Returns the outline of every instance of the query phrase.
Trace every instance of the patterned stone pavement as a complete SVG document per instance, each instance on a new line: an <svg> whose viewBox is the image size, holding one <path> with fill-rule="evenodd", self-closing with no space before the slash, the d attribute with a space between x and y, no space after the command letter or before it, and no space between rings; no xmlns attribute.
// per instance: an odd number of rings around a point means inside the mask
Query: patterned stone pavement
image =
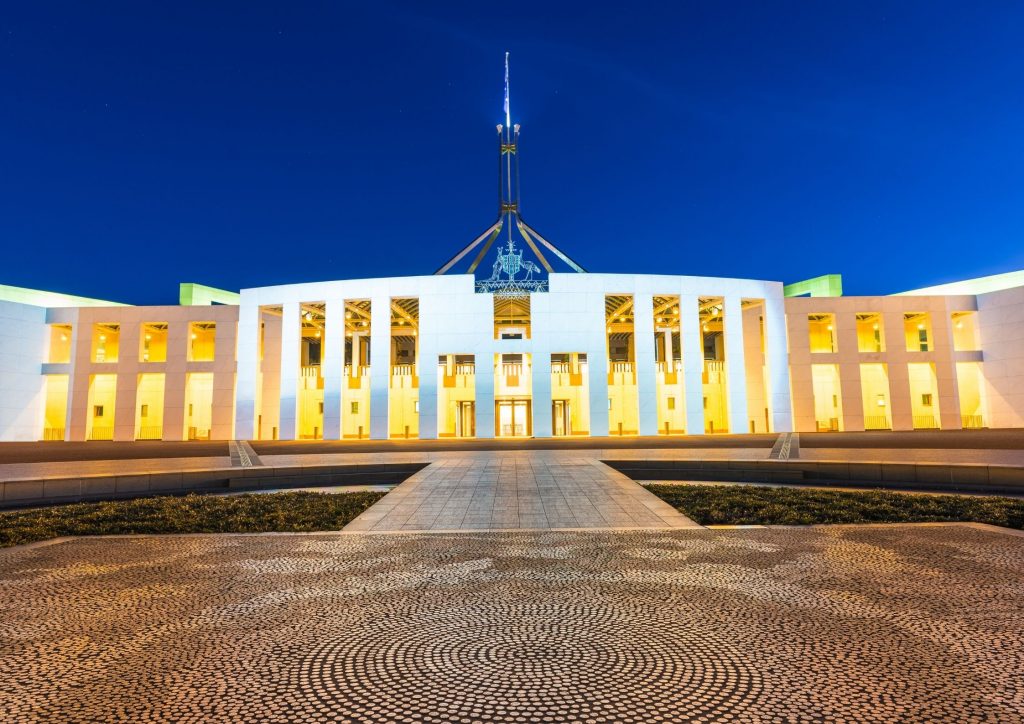
<svg viewBox="0 0 1024 724"><path fill-rule="evenodd" d="M1024 722L1024 537L968 526L839 526L789 529L361 535L345 534L144 537L73 540L0 552L0 720L12 722L637 722L682 721L777 722Z"/></svg>
<svg viewBox="0 0 1024 724"><path fill-rule="evenodd" d="M698 527L695 523L621 473L594 459L540 451L473 454L451 454L416 473L350 523L344 530L363 532L599 528L675 528Z"/></svg>

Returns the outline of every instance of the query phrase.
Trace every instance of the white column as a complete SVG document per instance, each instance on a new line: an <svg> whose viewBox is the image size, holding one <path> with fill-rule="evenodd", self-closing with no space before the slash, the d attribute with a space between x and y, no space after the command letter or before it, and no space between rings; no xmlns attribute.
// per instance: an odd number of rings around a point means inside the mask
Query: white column
<svg viewBox="0 0 1024 724"><path fill-rule="evenodd" d="M240 298L237 350L237 378L235 416L235 434L238 439L249 440L255 437L257 389L259 362L260 310L255 295L243 291Z"/></svg>
<svg viewBox="0 0 1024 724"><path fill-rule="evenodd" d="M494 392L495 378L495 354L490 349L485 347L483 352L475 355L475 430L477 438L488 439L495 437L495 396Z"/></svg>
<svg viewBox="0 0 1024 724"><path fill-rule="evenodd" d="M765 350L768 385L766 392L773 427L772 432L791 432L793 428L793 420L787 343L786 320L784 302L780 285L764 299Z"/></svg>
<svg viewBox="0 0 1024 724"><path fill-rule="evenodd" d="M728 408L729 416L729 431L733 434L741 434L750 432L747 406L745 354L743 339L743 326L741 297L734 295L724 297L724 333L727 379Z"/></svg>
<svg viewBox="0 0 1024 724"><path fill-rule="evenodd" d="M82 329L76 309L73 318L70 345L70 357L68 387L65 414L65 441L84 440L85 432L85 418L84 413L87 403L88 374L87 369L88 360L79 358L78 353L78 348L80 341L84 344L89 335ZM73 415L75 421L78 425L73 437L72 429ZM79 393L76 397L76 389Z"/></svg>
<svg viewBox="0 0 1024 724"><path fill-rule="evenodd" d="M636 372L639 413L639 435L656 435L658 431L657 426L658 408L655 363L655 337L653 311L653 297L649 294L636 294L634 298L634 355L636 366Z"/></svg>
<svg viewBox="0 0 1024 724"><path fill-rule="evenodd" d="M344 348L345 314L345 299L327 299L326 304L326 315L324 337L322 341L322 370L324 382L324 416L323 420L325 440L337 440L342 438L342 412Z"/></svg>
<svg viewBox="0 0 1024 724"><path fill-rule="evenodd" d="M680 325L684 383L686 422L686 434L691 435L703 435L705 431L705 423L703 385L703 349L700 326L698 296L690 294L680 294Z"/></svg>
<svg viewBox="0 0 1024 724"><path fill-rule="evenodd" d="M280 397L279 440L293 440L297 438L298 393L301 335L300 302L289 302L283 304L282 319Z"/></svg>
<svg viewBox="0 0 1024 724"><path fill-rule="evenodd" d="M438 360L440 353L437 345L438 329L440 321L448 310L441 307L437 297L433 295L426 295L419 298L419 326L417 342L418 403L419 407L418 424L418 439L436 439L438 435L438 393Z"/></svg>
<svg viewBox="0 0 1024 724"><path fill-rule="evenodd" d="M389 397L391 365L391 319L390 296L374 296L371 300L370 369L370 439L387 439L389 435Z"/></svg>
<svg viewBox="0 0 1024 724"><path fill-rule="evenodd" d="M545 351L536 353L531 356L532 403L532 427L533 437L552 437L552 402L551 379L551 354L545 347Z"/></svg>

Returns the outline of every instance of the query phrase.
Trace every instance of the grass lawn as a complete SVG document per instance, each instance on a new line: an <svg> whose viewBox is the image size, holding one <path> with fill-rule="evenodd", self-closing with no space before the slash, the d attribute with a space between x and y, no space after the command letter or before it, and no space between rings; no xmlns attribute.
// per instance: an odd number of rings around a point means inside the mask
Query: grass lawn
<svg viewBox="0 0 1024 724"><path fill-rule="evenodd" d="M1024 530L1024 500L1016 498L913 494L885 491L836 491L816 489L766 487L747 485L699 485L651 484L647 489L698 523L705 525L795 525L881 522L887 523L956 521L985 523Z"/></svg>
<svg viewBox="0 0 1024 724"><path fill-rule="evenodd" d="M225 496L191 494L178 497L153 497L119 501L78 503L33 509L0 512L0 548L63 536L108 535L113 534L299 532L338 530L383 496L382 492L361 492L334 494L302 492Z"/></svg>

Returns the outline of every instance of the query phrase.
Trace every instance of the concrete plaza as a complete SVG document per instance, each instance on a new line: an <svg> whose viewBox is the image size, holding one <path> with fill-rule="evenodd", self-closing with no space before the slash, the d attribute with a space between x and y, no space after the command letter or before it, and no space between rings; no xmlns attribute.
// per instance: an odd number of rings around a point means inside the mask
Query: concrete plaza
<svg viewBox="0 0 1024 724"><path fill-rule="evenodd" d="M14 722L93 721L208 722L637 722L670 721L1024 722L1024 536L969 524L781 529L405 534L212 535L77 539L0 551L0 717Z"/></svg>

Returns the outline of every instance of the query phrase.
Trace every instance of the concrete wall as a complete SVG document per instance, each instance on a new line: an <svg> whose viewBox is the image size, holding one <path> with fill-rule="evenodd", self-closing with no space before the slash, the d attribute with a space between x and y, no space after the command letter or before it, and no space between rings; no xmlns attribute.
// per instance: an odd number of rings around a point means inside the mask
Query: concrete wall
<svg viewBox="0 0 1024 724"><path fill-rule="evenodd" d="M991 427L1024 427L1024 287L978 295L977 300L979 331L983 353L983 371L986 381L986 398Z"/></svg>
<svg viewBox="0 0 1024 724"><path fill-rule="evenodd" d="M909 363L932 363L935 368L939 425L943 429L959 429L961 424L955 365L957 361L976 361L980 354L976 352L954 352L952 341L952 312L977 310L975 296L882 296L878 297L789 298L785 301L788 331L790 370L793 382L794 428L799 431L816 430L811 365L838 365L841 391L842 429L846 431L864 430L864 409L860 371L861 363L885 363L888 367L890 410L893 430L911 430L914 426ZM859 352L855 315L873 312L882 314L885 346L883 352ZM815 353L810 350L809 317L813 314L831 314L835 315L836 351ZM929 313L931 351L908 351L904 327L904 313Z"/></svg>
<svg viewBox="0 0 1024 724"><path fill-rule="evenodd" d="M236 333L239 307L216 305L212 306L183 306L62 308L43 310L48 324L72 324L72 354L70 364L46 364L44 373L69 374L69 410L66 432L66 440L86 440L89 423L89 382L92 375L117 374L114 419L114 439L123 441L135 439L138 400L137 391L139 375L143 373L164 374L163 440L183 440L186 434L186 377L188 373L205 372L213 373L213 409L211 439L228 439L233 437ZM190 322L216 322L215 359L210 362L187 362ZM139 353L141 328L144 323L164 323L168 325L166 362L141 362ZM92 356L92 336L93 324L120 324L118 357L116 362L94 362ZM30 439L40 439L41 425Z"/></svg>
<svg viewBox="0 0 1024 724"><path fill-rule="evenodd" d="M43 424L45 379L40 374L42 363L46 359L49 340L49 330L45 323L46 312L45 308L9 302L0 302L0 440L28 441L41 439Z"/></svg>

